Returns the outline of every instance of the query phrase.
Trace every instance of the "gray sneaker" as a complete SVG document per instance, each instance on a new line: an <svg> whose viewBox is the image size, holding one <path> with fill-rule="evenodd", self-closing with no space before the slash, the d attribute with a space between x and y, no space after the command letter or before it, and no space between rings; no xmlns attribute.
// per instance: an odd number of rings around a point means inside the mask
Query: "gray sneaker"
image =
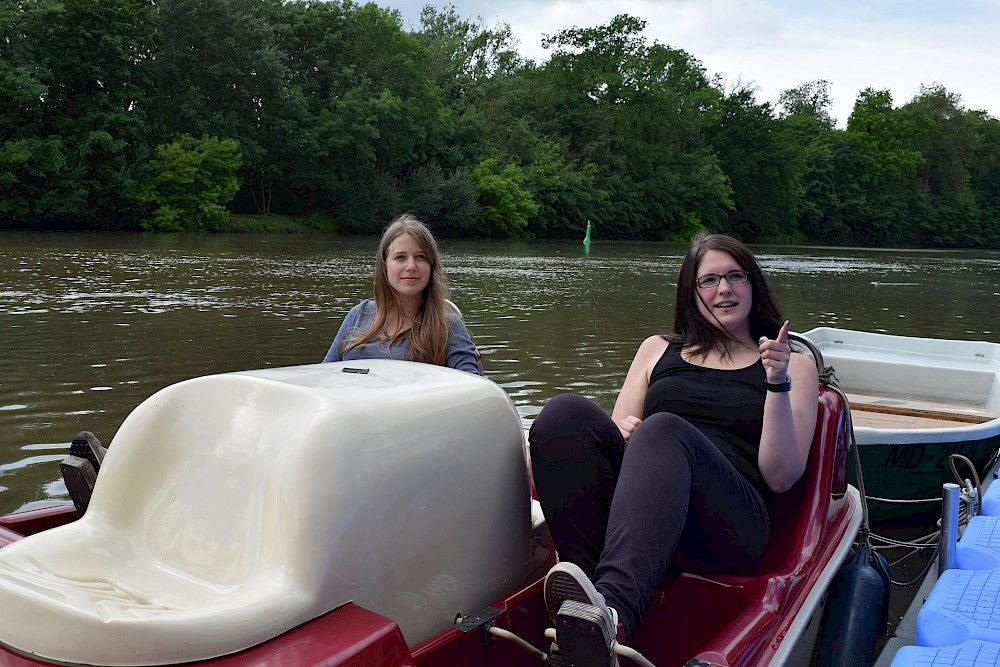
<svg viewBox="0 0 1000 667"><path fill-rule="evenodd" d="M571 562L560 562L551 568L545 579L544 592L546 608L556 627L556 640L563 663L577 667L614 667L618 665L617 657L612 648L618 634L618 622L616 610L607 606L605 600L582 570Z"/></svg>

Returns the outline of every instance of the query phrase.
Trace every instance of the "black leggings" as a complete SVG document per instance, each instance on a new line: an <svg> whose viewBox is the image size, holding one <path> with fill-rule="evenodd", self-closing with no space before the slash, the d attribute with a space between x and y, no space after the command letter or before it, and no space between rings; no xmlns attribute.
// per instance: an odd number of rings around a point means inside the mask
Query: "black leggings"
<svg viewBox="0 0 1000 667"><path fill-rule="evenodd" d="M596 403L575 394L561 394L550 400L534 421L529 436L534 481L547 523L561 559L578 564L592 579L611 607L615 608L628 636L634 631L653 592L670 568L701 573L719 572L748 573L764 553L769 533L769 515L760 493L747 481L703 434L686 421L670 413L656 413L643 420L626 443L612 419Z"/></svg>

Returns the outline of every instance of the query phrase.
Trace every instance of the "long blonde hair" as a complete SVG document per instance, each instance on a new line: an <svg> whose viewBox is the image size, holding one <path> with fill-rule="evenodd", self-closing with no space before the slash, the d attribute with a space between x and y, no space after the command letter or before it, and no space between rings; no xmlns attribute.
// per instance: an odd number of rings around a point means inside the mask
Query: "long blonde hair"
<svg viewBox="0 0 1000 667"><path fill-rule="evenodd" d="M388 342L389 347L396 345L409 336L410 360L446 366L449 328L446 314L448 289L436 242L429 229L413 215L405 213L389 224L384 231L377 249L374 276L374 297L376 312L371 326L359 336L346 340L342 352L357 348L362 349L380 336L385 329L389 313L393 311L402 317L403 311L399 296L388 283L387 270L387 255L390 244L403 234L408 234L415 239L429 260L430 274L427 286L423 289L421 305L408 331L403 331L392 336Z"/></svg>

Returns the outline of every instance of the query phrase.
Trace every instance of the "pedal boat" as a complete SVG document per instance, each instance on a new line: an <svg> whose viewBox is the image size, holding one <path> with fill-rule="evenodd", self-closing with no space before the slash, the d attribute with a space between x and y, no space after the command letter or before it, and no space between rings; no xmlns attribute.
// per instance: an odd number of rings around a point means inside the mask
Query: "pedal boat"
<svg viewBox="0 0 1000 667"><path fill-rule="evenodd" d="M992 464L1000 447L1000 343L907 337L820 327L803 334L819 349L827 365L834 370L839 386L847 393L862 464L866 493L872 498L907 501L928 499L928 503L872 503L873 515L884 520L925 511L938 512L941 484L953 480L948 463L950 454L959 453L970 459L982 475Z"/></svg>
<svg viewBox="0 0 1000 667"><path fill-rule="evenodd" d="M543 576L557 558L533 492L520 418L502 389L489 380L450 369L408 362L370 361L247 371L196 378L165 388L142 403L125 419L110 445L83 516L67 505L0 516L0 666L45 664L156 665L198 662L215 665L530 666L551 649L542 588ZM846 478L845 410L837 393L823 388L814 442L804 478L772 504L772 539L763 561L751 576L681 574L655 594L641 626L628 643L657 665L804 665L814 644L826 588L848 553L861 521L859 495Z"/></svg>

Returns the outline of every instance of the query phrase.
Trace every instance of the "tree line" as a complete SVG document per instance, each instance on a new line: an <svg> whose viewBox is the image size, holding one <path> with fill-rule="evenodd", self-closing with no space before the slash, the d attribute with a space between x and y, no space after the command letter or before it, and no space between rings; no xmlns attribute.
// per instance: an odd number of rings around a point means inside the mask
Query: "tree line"
<svg viewBox="0 0 1000 667"><path fill-rule="evenodd" d="M232 211L300 215L317 227L373 233L400 211L413 211L442 235L580 237L590 220L596 237L681 241L702 230L730 233L748 241L947 247L1000 247L1000 121L981 111L964 109L958 95L935 83L899 105L886 90L861 90L843 130L836 127L827 82L816 80L784 92L776 104L758 101L751 85L727 85L687 52L644 38L644 20L623 14L598 27L572 27L544 38L549 58L540 64L519 56L510 28L464 18L453 8L424 8L418 30L406 31L397 11L343 0L7 0L0 9L0 225L173 230L221 228Z"/></svg>

